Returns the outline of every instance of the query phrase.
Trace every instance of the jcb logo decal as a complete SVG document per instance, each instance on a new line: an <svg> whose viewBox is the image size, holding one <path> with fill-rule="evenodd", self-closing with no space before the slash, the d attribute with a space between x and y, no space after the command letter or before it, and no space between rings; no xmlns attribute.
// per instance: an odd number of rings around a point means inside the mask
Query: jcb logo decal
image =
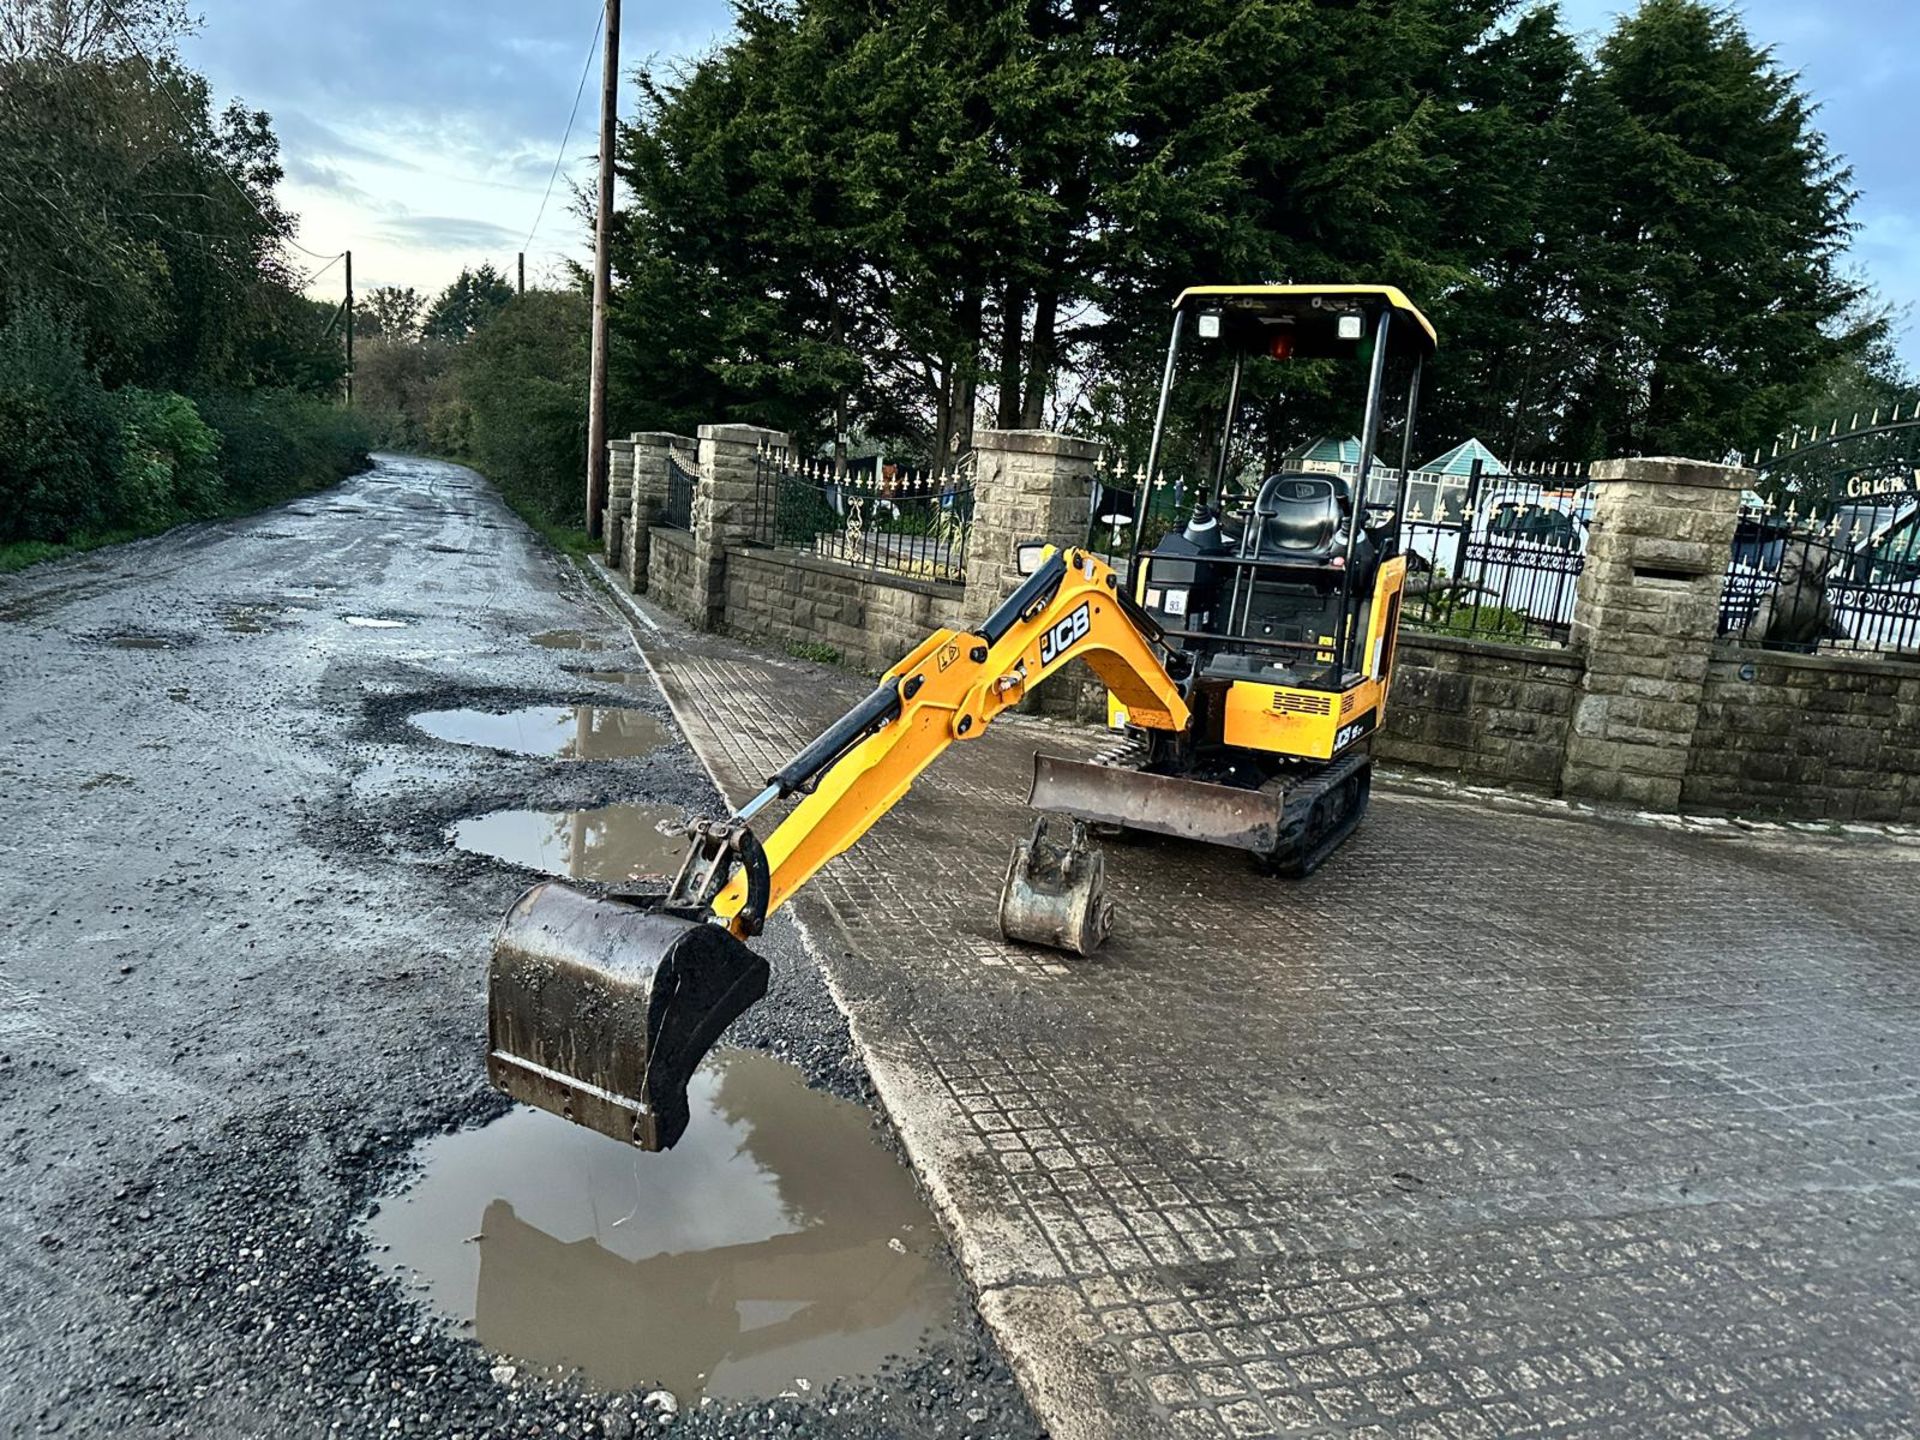
<svg viewBox="0 0 1920 1440"><path fill-rule="evenodd" d="M1333 749L1337 752L1373 730L1377 722L1377 712L1370 710L1356 720L1343 726L1336 732Z"/></svg>
<svg viewBox="0 0 1920 1440"><path fill-rule="evenodd" d="M1043 665L1048 664L1086 636L1090 628L1090 603L1083 601L1073 612L1059 621L1041 637L1040 658Z"/></svg>

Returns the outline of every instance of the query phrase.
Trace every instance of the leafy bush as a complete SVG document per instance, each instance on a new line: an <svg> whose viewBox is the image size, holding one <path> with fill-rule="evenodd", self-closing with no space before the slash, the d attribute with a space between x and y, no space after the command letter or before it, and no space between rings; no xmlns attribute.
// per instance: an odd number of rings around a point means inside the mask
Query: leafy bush
<svg viewBox="0 0 1920 1440"><path fill-rule="evenodd" d="M120 429L113 404L70 331L44 309L32 305L15 308L0 329L0 542L29 541L62 542L110 524L121 453Z"/></svg>
<svg viewBox="0 0 1920 1440"><path fill-rule="evenodd" d="M312 396L284 390L259 390L243 394L201 398L198 409L219 437L229 509L253 508L333 483L365 467L371 439L367 425L358 414Z"/></svg>
<svg viewBox="0 0 1920 1440"><path fill-rule="evenodd" d="M497 315L454 353L452 392L429 419L438 447L467 457L516 504L544 521L577 527L584 517L588 309L585 297L575 291L530 291L507 302Z"/></svg>
<svg viewBox="0 0 1920 1440"><path fill-rule="evenodd" d="M112 393L121 427L122 455L116 486L116 516L122 523L145 528L218 513L226 500L226 488L219 466L220 436L206 424L190 400L172 392L153 392L130 387Z"/></svg>

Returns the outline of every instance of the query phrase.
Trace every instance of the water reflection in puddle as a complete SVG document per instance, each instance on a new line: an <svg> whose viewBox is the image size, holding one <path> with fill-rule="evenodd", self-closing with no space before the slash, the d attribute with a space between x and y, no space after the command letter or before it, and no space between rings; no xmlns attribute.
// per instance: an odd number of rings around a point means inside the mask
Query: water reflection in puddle
<svg viewBox="0 0 1920 1440"><path fill-rule="evenodd" d="M952 1324L961 1303L956 1283L935 1252L934 1226L905 1169L875 1141L864 1108L806 1088L796 1069L764 1055L730 1051L710 1059L691 1084L692 1125L672 1152L645 1154L544 1113L522 1108L483 1128L428 1140L416 1152L426 1172L406 1195L383 1206L365 1229L420 1279L434 1308L472 1323L480 1344L535 1365L577 1369L600 1387L666 1386L680 1397L748 1398L875 1373L887 1356L913 1354L926 1330Z"/></svg>
<svg viewBox="0 0 1920 1440"><path fill-rule="evenodd" d="M574 811L505 810L462 820L451 828L448 836L458 847L553 875L612 884L640 875L671 876L677 873L689 843L680 831L688 817L678 806L616 804L594 809ZM664 834L663 825L677 831Z"/></svg>
<svg viewBox="0 0 1920 1440"><path fill-rule="evenodd" d="M531 636L533 643L546 648L573 649L588 651L614 650L627 648L626 644L620 637L570 629L561 629L544 632Z"/></svg>
<svg viewBox="0 0 1920 1440"><path fill-rule="evenodd" d="M648 754L667 742L670 734L661 720L640 710L593 705L527 707L502 714L469 709L430 711L411 716L412 723L433 737L453 743L485 747L531 757L571 759L631 758Z"/></svg>
<svg viewBox="0 0 1920 1440"><path fill-rule="evenodd" d="M353 627L382 629L397 628L404 628L408 622L395 619L352 615L344 616L346 624Z"/></svg>

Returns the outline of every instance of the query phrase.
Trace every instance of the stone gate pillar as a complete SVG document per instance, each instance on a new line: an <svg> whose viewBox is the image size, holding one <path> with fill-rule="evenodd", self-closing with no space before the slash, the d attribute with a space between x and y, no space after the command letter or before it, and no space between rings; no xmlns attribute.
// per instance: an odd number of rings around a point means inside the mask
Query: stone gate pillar
<svg viewBox="0 0 1920 1440"><path fill-rule="evenodd" d="M1095 467L1102 450L1097 442L1053 432L986 430L975 433L976 470L972 527L968 539L962 623L973 624L983 619L1023 580L1017 569L1015 545L1036 539L1063 547L1085 544ZM1105 690L1084 666L1072 665L1023 699L1020 708L1087 721L1105 720Z"/></svg>
<svg viewBox="0 0 1920 1440"><path fill-rule="evenodd" d="M603 558L610 566L619 564L622 555L624 529L630 510L634 468L633 443L629 440L614 439L607 442L608 456L608 494L606 507L602 511Z"/></svg>
<svg viewBox="0 0 1920 1440"><path fill-rule="evenodd" d="M1585 673L1574 695L1571 729L1561 780L1564 794L1661 810L1677 810L1716 632L1719 600L1739 512L1741 490L1753 481L1753 472L1736 467L1670 457L1603 461L1593 467L1596 501L1573 622L1572 645L1585 653Z"/></svg>
<svg viewBox="0 0 1920 1440"><path fill-rule="evenodd" d="M1018 542L1038 540L1064 546L1085 543L1094 470L1102 449L1095 441L1042 430L987 430L975 432L974 511L968 542L963 616L969 624L983 618L1020 584L1014 548Z"/></svg>
<svg viewBox="0 0 1920 1440"><path fill-rule="evenodd" d="M692 523L696 562L692 614L701 629L717 628L724 613L726 548L752 537L756 512L757 458L763 446L784 450L791 442L785 433L758 426L734 424L708 424L698 427L698 458L700 483L693 502Z"/></svg>
<svg viewBox="0 0 1920 1440"><path fill-rule="evenodd" d="M670 432L635 432L631 438L633 462L632 500L623 549L623 571L632 590L642 593L647 587L650 531L665 503L667 491L667 460L675 455L686 469L696 470L698 441Z"/></svg>

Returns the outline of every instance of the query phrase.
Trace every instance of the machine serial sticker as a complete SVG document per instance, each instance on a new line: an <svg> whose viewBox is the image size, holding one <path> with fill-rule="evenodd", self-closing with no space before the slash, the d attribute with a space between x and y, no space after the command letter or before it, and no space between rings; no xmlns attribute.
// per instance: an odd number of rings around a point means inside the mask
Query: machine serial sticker
<svg viewBox="0 0 1920 1440"><path fill-rule="evenodd" d="M1083 601L1073 612L1059 621L1041 637L1040 658L1043 665L1048 664L1075 644L1088 633L1090 626L1090 602Z"/></svg>

